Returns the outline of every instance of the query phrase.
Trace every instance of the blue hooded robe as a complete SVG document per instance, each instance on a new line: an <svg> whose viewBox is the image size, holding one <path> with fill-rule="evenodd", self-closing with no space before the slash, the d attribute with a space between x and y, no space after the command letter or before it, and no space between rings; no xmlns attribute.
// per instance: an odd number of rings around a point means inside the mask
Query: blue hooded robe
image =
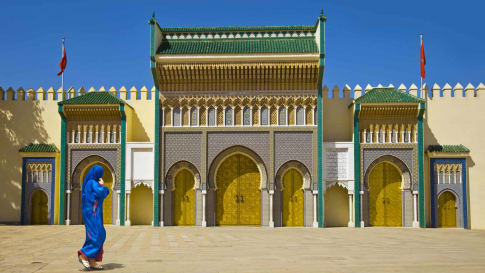
<svg viewBox="0 0 485 273"><path fill-rule="evenodd" d="M86 238L82 249L78 250L78 255L82 255L87 259L94 259L97 261L102 261L103 247L106 237L106 232L103 223L103 202L109 193L109 188L99 184L98 181L103 175L104 171L102 166L94 165L87 174L82 185L82 212L86 233Z"/></svg>

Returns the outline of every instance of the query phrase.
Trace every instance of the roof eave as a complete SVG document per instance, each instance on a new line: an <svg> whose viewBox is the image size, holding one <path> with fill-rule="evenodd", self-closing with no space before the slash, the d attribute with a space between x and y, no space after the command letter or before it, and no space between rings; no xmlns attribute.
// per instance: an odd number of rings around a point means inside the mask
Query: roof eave
<svg viewBox="0 0 485 273"><path fill-rule="evenodd" d="M260 60L269 61L319 61L319 53L263 53L253 54L249 53L247 54L156 54L155 59L157 63L168 63L191 62L197 61L198 62L223 61L225 62L230 61L262 61Z"/></svg>

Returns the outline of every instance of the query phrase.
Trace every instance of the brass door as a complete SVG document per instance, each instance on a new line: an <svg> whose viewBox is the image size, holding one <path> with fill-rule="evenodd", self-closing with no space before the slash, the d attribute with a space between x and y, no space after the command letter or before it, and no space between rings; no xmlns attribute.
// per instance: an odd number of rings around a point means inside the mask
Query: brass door
<svg viewBox="0 0 485 273"><path fill-rule="evenodd" d="M191 172L184 169L179 172L175 177L174 206L174 225L195 225L195 189L194 191L195 182L194 178Z"/></svg>
<svg viewBox="0 0 485 273"><path fill-rule="evenodd" d="M440 195L438 202L438 217L439 227L446 228L456 228L456 203L454 195L451 192L447 191Z"/></svg>
<svg viewBox="0 0 485 273"><path fill-rule="evenodd" d="M247 157L239 154L226 158L220 166L216 175L217 191L217 196L216 221L217 225L260 225L260 192L259 188L260 182L260 176L259 171L255 163Z"/></svg>
<svg viewBox="0 0 485 273"><path fill-rule="evenodd" d="M282 194L283 198L282 210L283 222L283 226L304 226L304 206L303 202L304 196L302 187L303 185L303 180L301 175L294 169L290 169L284 174L283 179L283 190Z"/></svg>
<svg viewBox="0 0 485 273"><path fill-rule="evenodd" d="M108 188L109 189L109 193L108 195L103 202L103 224L112 224L112 190L113 182L112 175L108 168L107 168L103 166L104 172L104 173L102 178L104 182L104 186Z"/></svg>
<svg viewBox="0 0 485 273"><path fill-rule="evenodd" d="M46 194L41 190L38 190L32 195L31 200L31 224L35 225L48 224L48 198Z"/></svg>
<svg viewBox="0 0 485 273"><path fill-rule="evenodd" d="M401 175L398 169L388 162L382 162L375 166L369 176L369 203L370 225L375 226L402 226L402 213L401 180Z"/></svg>

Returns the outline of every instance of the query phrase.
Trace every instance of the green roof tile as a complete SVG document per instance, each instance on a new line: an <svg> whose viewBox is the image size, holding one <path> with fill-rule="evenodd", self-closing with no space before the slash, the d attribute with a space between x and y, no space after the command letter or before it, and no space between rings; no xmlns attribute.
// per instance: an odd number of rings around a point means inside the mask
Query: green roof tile
<svg viewBox="0 0 485 273"><path fill-rule="evenodd" d="M428 146L428 151L431 152L454 153L467 153L471 151L468 148L461 144L458 145L432 145Z"/></svg>
<svg viewBox="0 0 485 273"><path fill-rule="evenodd" d="M254 53L319 53L318 48L314 38L272 38L250 39L222 39L200 40L166 40L162 43L157 52L159 54L213 54L217 53L221 54Z"/></svg>
<svg viewBox="0 0 485 273"><path fill-rule="evenodd" d="M316 25L289 25L287 26L238 26L216 27L162 27L160 28L162 32L214 32L249 31L299 31L297 30L306 31L316 31Z"/></svg>
<svg viewBox="0 0 485 273"><path fill-rule="evenodd" d="M391 88L373 88L362 96L356 99L355 98L355 103L392 103L396 102L407 103L415 103L426 102L422 99L402 91Z"/></svg>
<svg viewBox="0 0 485 273"><path fill-rule="evenodd" d="M30 152L45 153L60 152L54 144L36 144L30 143L30 144L24 147L19 150L21 152Z"/></svg>
<svg viewBox="0 0 485 273"><path fill-rule="evenodd" d="M58 105L72 105L93 104L125 104L125 102L121 99L117 97L109 92L105 91L94 91L83 95L72 98L59 102L58 101Z"/></svg>

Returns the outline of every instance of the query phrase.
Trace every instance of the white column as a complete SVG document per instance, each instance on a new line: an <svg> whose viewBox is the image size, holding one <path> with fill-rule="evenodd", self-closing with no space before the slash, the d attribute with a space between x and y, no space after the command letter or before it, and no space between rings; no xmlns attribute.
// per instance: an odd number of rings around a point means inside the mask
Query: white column
<svg viewBox="0 0 485 273"><path fill-rule="evenodd" d="M315 189L313 191L313 224L313 228L318 228L317 211L317 199L318 191L319 190Z"/></svg>
<svg viewBox="0 0 485 273"><path fill-rule="evenodd" d="M119 218L120 212L120 191L118 191L120 190L116 191L117 195L117 209L116 224L117 225L119 226L120 224L120 216Z"/></svg>
<svg viewBox="0 0 485 273"><path fill-rule="evenodd" d="M362 228L364 228L363 213L363 199L364 191L360 191L360 219L361 217L360 226Z"/></svg>
<svg viewBox="0 0 485 273"><path fill-rule="evenodd" d="M252 106L248 107L250 108L250 122L249 126L253 126L253 107Z"/></svg>
<svg viewBox="0 0 485 273"><path fill-rule="evenodd" d="M162 189L163 190L159 190L160 198L160 213L161 211L160 215L161 215L159 224L161 228L162 227L164 226L163 215L163 206L164 202L163 200L164 194L164 190ZM162 186L163 188L163 183Z"/></svg>
<svg viewBox="0 0 485 273"><path fill-rule="evenodd" d="M226 123L225 125L226 122L226 118L225 120L226 116L225 118L226 112L226 106L223 106L222 110L223 112L223 125L221 126L226 126Z"/></svg>
<svg viewBox="0 0 485 273"><path fill-rule="evenodd" d="M401 134L401 143L405 143L404 135L404 131L402 131Z"/></svg>
<svg viewBox="0 0 485 273"><path fill-rule="evenodd" d="M270 210L269 227L270 227L274 228L274 224L273 207L273 202L274 190L269 190L270 198Z"/></svg>
<svg viewBox="0 0 485 273"><path fill-rule="evenodd" d="M71 136L71 140L70 143L74 143L75 141L75 130L72 130Z"/></svg>
<svg viewBox="0 0 485 273"><path fill-rule="evenodd" d="M97 124L95 127L95 139L94 143L98 143L99 137L99 127Z"/></svg>
<svg viewBox="0 0 485 273"><path fill-rule="evenodd" d="M127 215L127 219L125 224L126 226L130 226L131 225L130 216L130 193L128 193L130 192L126 193L126 198L127 196L126 201Z"/></svg>
<svg viewBox="0 0 485 273"><path fill-rule="evenodd" d="M279 123L279 111L280 107L279 104L276 108L277 115L277 119L276 124L278 127Z"/></svg>
<svg viewBox="0 0 485 273"><path fill-rule="evenodd" d="M201 223L203 227L207 227L206 214L206 196L207 192L206 190L202 190L202 223Z"/></svg>
<svg viewBox="0 0 485 273"><path fill-rule="evenodd" d="M84 125L83 128L83 143L87 143L87 133L86 129L87 129Z"/></svg>
<svg viewBox="0 0 485 273"><path fill-rule="evenodd" d="M413 191L413 201L414 206L413 215L413 227L415 228L419 228L418 214L417 201L418 191Z"/></svg>
<svg viewBox="0 0 485 273"><path fill-rule="evenodd" d="M197 106L196 110L197 112L197 117L196 126L200 126L200 106Z"/></svg>
<svg viewBox="0 0 485 273"><path fill-rule="evenodd" d="M410 129L407 133L408 137L408 143L411 143L411 131Z"/></svg>
<svg viewBox="0 0 485 273"><path fill-rule="evenodd" d="M353 193L349 193L348 195L349 207L349 218L348 227L354 227L353 212L353 204L354 206L353 199Z"/></svg>
<svg viewBox="0 0 485 273"><path fill-rule="evenodd" d="M71 200L70 196L71 192L70 190L66 190L67 196L67 212L66 225L70 225L71 222L70 217L70 206Z"/></svg>
<svg viewBox="0 0 485 273"><path fill-rule="evenodd" d="M286 110L286 126L290 125L289 124L289 115L288 106L287 105L285 106Z"/></svg>
<svg viewBox="0 0 485 273"><path fill-rule="evenodd" d="M303 121L303 125L306 126L306 111L307 107L305 106L306 107L302 107L304 114Z"/></svg>
<svg viewBox="0 0 485 273"><path fill-rule="evenodd" d="M173 107L170 106L170 115L171 121L170 126L173 127L174 125L174 114Z"/></svg>

